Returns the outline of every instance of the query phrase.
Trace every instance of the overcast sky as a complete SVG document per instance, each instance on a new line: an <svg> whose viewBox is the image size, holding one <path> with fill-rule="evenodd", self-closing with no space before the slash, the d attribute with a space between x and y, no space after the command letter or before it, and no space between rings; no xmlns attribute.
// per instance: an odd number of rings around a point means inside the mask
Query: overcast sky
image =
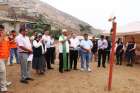
<svg viewBox="0 0 140 93"><path fill-rule="evenodd" d="M110 29L110 25L112 25L108 22L108 18L113 15L115 15L117 17L117 21L119 26L122 26L135 21L140 21L140 11L139 13L140 5L140 0L41 0L47 3L60 10L70 14L92 25L93 27L105 30L106 28L106 30Z"/></svg>

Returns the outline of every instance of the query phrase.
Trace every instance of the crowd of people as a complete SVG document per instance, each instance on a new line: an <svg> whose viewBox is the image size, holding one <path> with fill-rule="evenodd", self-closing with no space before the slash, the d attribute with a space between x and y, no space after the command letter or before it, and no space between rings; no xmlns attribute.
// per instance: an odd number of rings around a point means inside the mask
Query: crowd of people
<svg viewBox="0 0 140 93"><path fill-rule="evenodd" d="M11 84L11 82L6 81L6 62L8 62L8 58L11 66L13 65L14 57L16 58L16 63L20 65L21 71L21 77L20 82L26 84L30 83L28 82L34 80L31 76L31 65L38 75L44 75L47 70L53 70L52 64L55 64L56 52L59 52L59 71L60 73L64 73L64 71L78 70L77 62L79 58L80 60L81 65L80 70L82 71L86 71L91 72L91 69L90 62L98 62L98 63L97 67L101 67L101 63L103 68L106 68L106 63L109 63L110 54L111 50L111 40L107 37L101 35L99 40L98 40L94 37L90 40L87 33L83 35L83 39L81 41L74 32L69 34L67 30L63 29L58 41L58 44L55 44L55 40L54 40L53 36L50 35L48 30L46 29L44 30L44 34L35 32L34 31L31 37L28 36L28 31L24 28L20 28L19 33L17 36L17 32L13 30L11 31L9 36L6 35L5 31L5 27L2 25L0 25L0 87L2 92L8 93L7 90L7 86ZM122 65L123 54L125 54L128 63L127 66L133 66L134 58L135 54L136 44L134 38L132 37L129 42L125 45L123 42L121 38L119 38L116 42L116 65ZM57 47L59 51L55 51L57 50Z"/></svg>

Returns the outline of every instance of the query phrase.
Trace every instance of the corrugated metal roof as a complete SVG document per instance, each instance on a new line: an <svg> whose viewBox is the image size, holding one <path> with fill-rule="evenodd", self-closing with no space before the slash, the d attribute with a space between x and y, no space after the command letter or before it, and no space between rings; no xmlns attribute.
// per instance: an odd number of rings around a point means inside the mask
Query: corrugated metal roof
<svg viewBox="0 0 140 93"><path fill-rule="evenodd" d="M0 17L0 20L3 21L13 21L15 20L10 18L4 17Z"/></svg>
<svg viewBox="0 0 140 93"><path fill-rule="evenodd" d="M34 22L23 19L17 19L17 20L6 17L0 17L0 21L6 21L13 22L13 21L25 23L36 23Z"/></svg>

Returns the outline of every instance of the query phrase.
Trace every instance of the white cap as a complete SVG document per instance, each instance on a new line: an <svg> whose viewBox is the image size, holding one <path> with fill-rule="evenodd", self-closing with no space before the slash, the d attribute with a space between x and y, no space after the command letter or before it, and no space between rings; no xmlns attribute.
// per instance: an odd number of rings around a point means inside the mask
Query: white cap
<svg viewBox="0 0 140 93"><path fill-rule="evenodd" d="M62 29L62 32L67 32L67 29Z"/></svg>

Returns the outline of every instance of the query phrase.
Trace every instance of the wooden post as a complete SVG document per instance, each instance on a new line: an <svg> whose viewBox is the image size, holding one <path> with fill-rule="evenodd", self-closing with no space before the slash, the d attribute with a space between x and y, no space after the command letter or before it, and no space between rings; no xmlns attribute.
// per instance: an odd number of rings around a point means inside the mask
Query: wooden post
<svg viewBox="0 0 140 93"><path fill-rule="evenodd" d="M113 66L114 62L115 50L115 44L116 32L116 28L117 24L113 19L112 26L113 31L112 34L112 46L110 58L109 63L110 63L109 72L108 86L108 91L110 91L112 86L112 78Z"/></svg>

